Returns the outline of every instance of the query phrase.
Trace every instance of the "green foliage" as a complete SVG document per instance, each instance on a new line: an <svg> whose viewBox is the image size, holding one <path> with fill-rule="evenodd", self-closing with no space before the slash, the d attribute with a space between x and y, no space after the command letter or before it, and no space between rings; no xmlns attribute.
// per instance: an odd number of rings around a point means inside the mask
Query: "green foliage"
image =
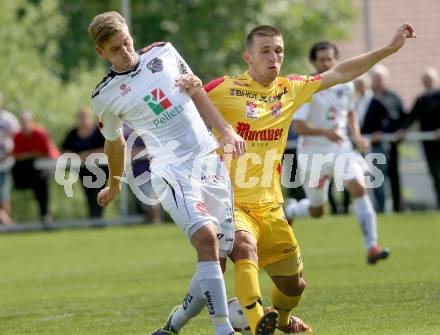
<svg viewBox="0 0 440 335"><path fill-rule="evenodd" d="M304 73L309 71L305 68L304 59L310 45L317 40L325 39L338 40L347 37L355 14L350 0L316 0L312 1L300 0L275 0L271 1L259 0L225 0L221 1L213 0L131 0L132 32L135 39L136 48L140 48L155 41L171 41L197 74L205 81L226 74L243 72L245 68L242 58L246 33L255 26L261 24L271 24L277 27L283 32L286 46L284 73L289 73L293 71ZM100 12L110 10L119 10L119 1L78 0L74 2L63 0L61 6L63 13L67 13L69 28L61 41L63 53L61 59L68 77L70 69L74 69L79 59L87 58L87 64L96 65L96 57L85 33L87 27L93 17Z"/></svg>
<svg viewBox="0 0 440 335"><path fill-rule="evenodd" d="M161 225L93 230L78 230L1 236L0 253L3 257L0 269L0 334L79 335L118 334L150 334L163 323L172 307L181 302L196 266L196 253L175 225ZM295 224L295 232L301 246L307 287L303 298L295 313L313 327L317 335L379 335L412 334L429 335L440 334L440 325L437 318L440 307L440 291L438 267L440 219L438 213L410 215L387 215L379 218L381 241L392 248L393 253L388 260L373 266L367 266L359 227L354 216L327 217L321 220L298 220ZM182 335L204 335L213 333L206 309L181 331ZM262 270L260 280L265 304L270 304L271 282ZM229 298L234 296L234 267L230 262L225 275Z"/></svg>
<svg viewBox="0 0 440 335"><path fill-rule="evenodd" d="M0 21L2 28L0 32L0 53L2 57L0 64L0 87L5 99L5 108L17 114L26 108L34 112L36 121L41 123L50 130L57 143L61 141L67 128L72 125L75 113L80 105L89 103L90 94L103 70L99 68L93 69L86 68L79 63L72 74L72 79L68 82L63 82L60 77L62 67L59 61L59 41L66 28L66 19L61 13L56 0L42 0L37 3L33 3L25 0L16 1L3 1L0 13Z"/></svg>

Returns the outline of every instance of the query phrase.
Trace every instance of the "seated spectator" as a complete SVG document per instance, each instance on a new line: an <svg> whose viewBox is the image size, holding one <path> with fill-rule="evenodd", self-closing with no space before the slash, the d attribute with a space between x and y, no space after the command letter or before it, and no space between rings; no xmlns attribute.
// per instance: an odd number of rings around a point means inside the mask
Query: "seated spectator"
<svg viewBox="0 0 440 335"><path fill-rule="evenodd" d="M103 153L105 140L91 115L91 111L88 107L84 106L78 111L76 126L68 132L68 133L62 144L62 150L65 152L70 152L77 153L81 159L81 166L79 171L79 175L82 186L83 185L88 204L89 216L93 218L101 217L103 212L103 207L99 206L97 202L97 195L101 189L105 187L105 184L98 188L84 186L83 177L90 176L96 180L96 176L85 167L85 161L90 154L95 153ZM106 174L106 180L108 176L108 166L100 166Z"/></svg>
<svg viewBox="0 0 440 335"><path fill-rule="evenodd" d="M14 148L13 152L16 162L12 170L12 173L15 186L19 189L32 189L39 206L41 218L43 223L49 223L52 219L49 210L49 189L48 182L49 176L47 171L36 169L34 165L36 159L45 157L56 159L59 155L59 151L51 141L49 134L43 127L34 123L32 115L30 111L24 111L20 116L19 120L22 129L14 135Z"/></svg>
<svg viewBox="0 0 440 335"><path fill-rule="evenodd" d="M8 224L12 223L11 214L10 196L11 182L11 171L14 161L12 154L14 143L14 135L20 129L19 124L15 116L11 113L3 109L3 98L0 92L0 224Z"/></svg>

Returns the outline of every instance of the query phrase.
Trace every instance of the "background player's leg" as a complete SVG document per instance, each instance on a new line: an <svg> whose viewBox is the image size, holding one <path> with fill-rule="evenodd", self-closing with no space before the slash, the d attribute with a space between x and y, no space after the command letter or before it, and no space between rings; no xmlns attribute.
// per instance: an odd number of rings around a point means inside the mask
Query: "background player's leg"
<svg viewBox="0 0 440 335"><path fill-rule="evenodd" d="M355 200L353 201L357 218L364 236L364 241L365 247L367 251L375 245L377 244L377 225L376 214L373 207L370 199L364 187L356 178L347 182L347 188Z"/></svg>

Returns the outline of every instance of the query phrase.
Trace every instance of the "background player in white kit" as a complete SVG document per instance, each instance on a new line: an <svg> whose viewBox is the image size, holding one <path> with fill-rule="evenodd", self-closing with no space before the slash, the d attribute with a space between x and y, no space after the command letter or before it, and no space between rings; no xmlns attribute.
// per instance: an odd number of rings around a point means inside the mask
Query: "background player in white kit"
<svg viewBox="0 0 440 335"><path fill-rule="evenodd" d="M354 109L354 87L352 82L336 85L330 88L314 94L310 103L304 105L294 114L293 128L296 134L300 135L298 146L298 155L307 155L308 160L299 158L299 168L303 178L305 177L303 185L307 198L299 202L291 201L285 208L286 216L290 218L297 216L311 216L319 219L324 213L324 206L328 200L328 191L329 183L333 178L337 180L339 172L344 185L352 196L357 218L364 236L364 241L367 252L367 260L369 264L375 264L378 260L387 258L389 254L389 249L381 249L377 242L377 233L376 214L363 182L365 173L368 167L362 156L353 150L348 131L349 130L353 140L361 151L367 150L369 146L368 141L360 135L358 115ZM338 50L335 45L326 41L315 43L310 52L309 60L319 74L332 68L336 63L338 56ZM314 154L334 154L333 160L321 164L312 164ZM346 164L342 166L336 166L338 162L337 157L346 157L350 159L338 161Z"/></svg>
<svg viewBox="0 0 440 335"><path fill-rule="evenodd" d="M216 335L230 335L235 333L228 320L225 287L219 258L224 259L232 251L234 236L233 206L231 187L228 175L220 159L214 152L218 146L202 120L198 111L222 134L223 144L230 144L236 156L245 153L245 143L218 113L201 87L201 82L192 76L184 75L191 72L187 65L170 43L157 43L136 52L127 25L118 12L108 12L96 16L90 25L89 32L96 44L96 50L100 57L109 61L113 68L97 87L92 96L92 103L97 113L100 127L105 139L105 152L108 157L110 175L108 186L98 194L98 203L104 207L115 198L121 189L120 178L124 172L125 141L122 132L122 122L133 128L144 141L150 158L153 185L162 204L196 249L198 257L197 270L190 285L189 294L205 297L204 305L188 306L198 313L206 305L212 320ZM178 84L186 89L187 93L176 87L176 79Z"/></svg>

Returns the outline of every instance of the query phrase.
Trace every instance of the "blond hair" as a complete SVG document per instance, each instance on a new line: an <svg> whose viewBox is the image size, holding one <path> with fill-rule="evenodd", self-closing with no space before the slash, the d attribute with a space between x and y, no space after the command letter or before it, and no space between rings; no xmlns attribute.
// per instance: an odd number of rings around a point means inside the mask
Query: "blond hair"
<svg viewBox="0 0 440 335"><path fill-rule="evenodd" d="M102 46L106 42L114 35L128 28L124 19L121 14L115 11L109 11L95 16L89 26L88 30L90 35L98 46Z"/></svg>

